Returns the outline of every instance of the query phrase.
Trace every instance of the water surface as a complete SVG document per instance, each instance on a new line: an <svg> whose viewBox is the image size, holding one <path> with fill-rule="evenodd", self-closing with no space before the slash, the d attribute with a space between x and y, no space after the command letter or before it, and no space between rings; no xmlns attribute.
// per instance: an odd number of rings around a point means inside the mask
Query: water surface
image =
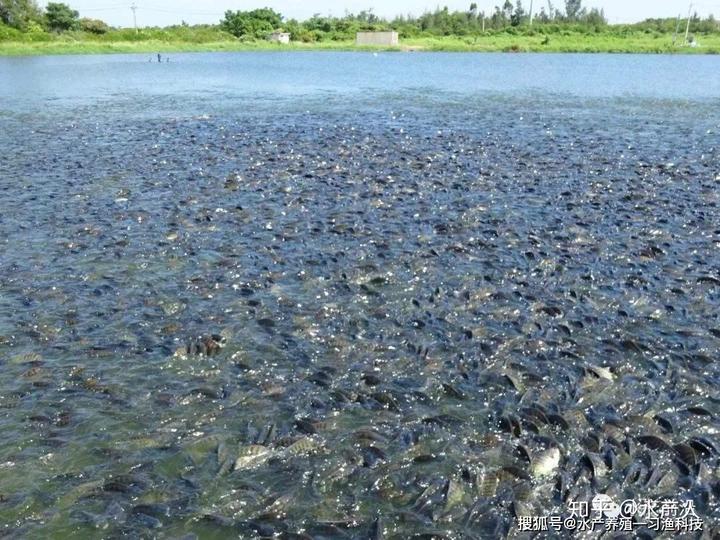
<svg viewBox="0 0 720 540"><path fill-rule="evenodd" d="M495 538L515 534L519 515L567 515L568 500L664 498L692 501L708 530L718 525L718 352L720 348L719 80L715 57L572 55L302 53L175 54L163 65L139 55L0 59L0 524L3 535L20 538L196 537L377 538Z"/></svg>

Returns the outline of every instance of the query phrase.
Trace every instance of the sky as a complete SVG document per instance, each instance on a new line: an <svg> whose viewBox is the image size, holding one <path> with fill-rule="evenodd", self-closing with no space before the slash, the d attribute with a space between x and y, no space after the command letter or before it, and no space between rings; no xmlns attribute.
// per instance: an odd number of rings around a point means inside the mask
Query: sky
<svg viewBox="0 0 720 540"><path fill-rule="evenodd" d="M280 12L287 18L306 19L315 14L342 16L346 11L355 12L372 9L375 14L389 18L402 14L420 14L446 5L452 10L467 10L472 0L263 0L135 0L138 26L167 26L185 21L190 24L218 23L226 10L247 10L262 7L270 7ZM687 16L690 0L584 0L583 6L603 8L610 23L634 22L653 17L676 17L680 14ZM133 26L133 17L131 6L134 0L59 0L64 1L80 12L80 16L102 19L113 26ZM700 2L693 2L693 10L704 16L712 13L720 17L720 0L704 0ZM478 5L480 11L491 12L495 5L502 4L505 0L474 0ZM535 12L547 4L547 0L533 0ZM554 0L555 7L564 7L564 0ZM524 0L523 4L527 10L531 0ZM42 6L47 2L39 2Z"/></svg>

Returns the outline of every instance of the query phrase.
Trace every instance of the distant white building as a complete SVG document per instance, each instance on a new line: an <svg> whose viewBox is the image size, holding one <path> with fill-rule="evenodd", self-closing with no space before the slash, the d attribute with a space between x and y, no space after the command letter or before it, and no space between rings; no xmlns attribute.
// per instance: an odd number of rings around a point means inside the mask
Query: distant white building
<svg viewBox="0 0 720 540"><path fill-rule="evenodd" d="M399 36L398 32L392 31L386 31L384 32L358 32L356 36L356 44L362 46L399 46Z"/></svg>
<svg viewBox="0 0 720 540"><path fill-rule="evenodd" d="M289 44L290 42L291 34L284 32L273 32L268 36L268 40L274 42L285 44Z"/></svg>

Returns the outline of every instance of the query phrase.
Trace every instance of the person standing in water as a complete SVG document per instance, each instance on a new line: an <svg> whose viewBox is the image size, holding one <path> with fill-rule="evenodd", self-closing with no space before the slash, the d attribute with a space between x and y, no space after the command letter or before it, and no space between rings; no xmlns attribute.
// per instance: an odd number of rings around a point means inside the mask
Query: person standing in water
<svg viewBox="0 0 720 540"><path fill-rule="evenodd" d="M160 53L157 54L158 62L159 63L163 62L162 61L162 58Z"/></svg>

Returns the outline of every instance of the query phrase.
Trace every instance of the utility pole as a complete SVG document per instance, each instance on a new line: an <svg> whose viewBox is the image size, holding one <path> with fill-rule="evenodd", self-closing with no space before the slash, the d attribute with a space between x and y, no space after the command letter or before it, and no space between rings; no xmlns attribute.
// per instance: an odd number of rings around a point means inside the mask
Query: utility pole
<svg viewBox="0 0 720 540"><path fill-rule="evenodd" d="M692 9L692 2L689 6L687 23L684 44L688 46L688 41L690 25L690 21Z"/></svg>
<svg viewBox="0 0 720 540"><path fill-rule="evenodd" d="M133 17L135 32L138 33L137 20L136 15L137 7L135 3L134 2L131 6L131 9L133 13Z"/></svg>
<svg viewBox="0 0 720 540"><path fill-rule="evenodd" d="M530 0L529 19L529 25L532 26L533 22L533 0Z"/></svg>
<svg viewBox="0 0 720 540"><path fill-rule="evenodd" d="M681 14L678 14L676 28L673 38L673 46L676 46L677 39L679 32L681 21Z"/></svg>

